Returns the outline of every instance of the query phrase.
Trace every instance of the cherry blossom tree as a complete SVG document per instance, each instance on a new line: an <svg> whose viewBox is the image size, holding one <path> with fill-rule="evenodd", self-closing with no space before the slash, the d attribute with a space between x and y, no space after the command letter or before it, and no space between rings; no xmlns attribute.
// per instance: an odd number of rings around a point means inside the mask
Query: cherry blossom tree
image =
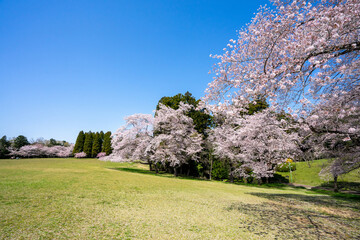
<svg viewBox="0 0 360 240"><path fill-rule="evenodd" d="M339 138L350 139L353 144L358 138L359 107L360 59L360 0L272 0L273 7L261 7L250 23L238 33L238 39L230 40L222 55L215 55L219 62L214 69L214 80L209 85L204 99L211 111L216 112L241 108L246 112L246 106L259 96L264 97L270 102L272 108L278 110L282 109L292 113L304 133L309 132L299 145L302 149L304 155L312 152L305 146L310 138L320 143L324 141L336 142ZM342 159L338 156L334 162L337 170L331 172L347 172L338 166L357 166L357 164L336 164ZM346 152L346 159L357 159L358 147L353 147L351 151ZM344 149L337 148L338 153L332 152L333 156L345 155ZM353 157L348 156L351 152Z"/></svg>
<svg viewBox="0 0 360 240"><path fill-rule="evenodd" d="M297 148L295 142L298 136L294 133L287 132L288 128L288 123L284 120L278 121L275 113L269 110L264 110L253 115L241 115L240 112L227 112L227 116L222 115L223 123L214 128L209 139L213 142L215 152L214 153L221 158L230 160L231 164L231 176L237 176L245 178L252 176L256 178L261 182L261 178L267 178L272 177L275 170L275 166L283 162L287 159L296 155Z"/></svg>
<svg viewBox="0 0 360 240"><path fill-rule="evenodd" d="M154 119L154 136L151 140L149 145L146 149L146 151L153 163L165 165L167 164L174 169L174 175L177 176L179 167L188 164L189 160L199 160L199 154L202 149L202 137L194 128L193 120L185 114L191 109L191 106L181 102L178 109L175 110L162 104L161 103Z"/></svg>
<svg viewBox="0 0 360 240"><path fill-rule="evenodd" d="M215 75L214 80L210 83L204 100L208 103L220 101L220 105L211 105L215 109L232 105L246 106L253 99L259 96L266 96L273 106L280 108L289 107L305 111L298 111L303 115L309 114L316 103L333 95L346 95L359 85L360 61L359 55L360 51L360 0L273 0L274 8L261 7L248 26L238 32L239 37L235 40L230 40L224 54L213 56L220 60L214 70Z"/></svg>
<svg viewBox="0 0 360 240"><path fill-rule="evenodd" d="M106 157L101 158L101 160L120 161L130 161L141 160L145 161L149 164L151 169L152 165L150 161L149 157L145 151L149 144L153 134L153 116L149 114L135 114L130 116L125 117L126 124L118 129L112 136L112 144L113 150L112 154Z"/></svg>

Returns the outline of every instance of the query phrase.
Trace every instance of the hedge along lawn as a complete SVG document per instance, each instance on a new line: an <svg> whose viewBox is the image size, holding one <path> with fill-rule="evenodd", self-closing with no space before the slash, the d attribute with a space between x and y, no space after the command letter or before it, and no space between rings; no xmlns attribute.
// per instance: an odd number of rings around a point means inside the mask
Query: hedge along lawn
<svg viewBox="0 0 360 240"><path fill-rule="evenodd" d="M165 174L157 176L147 170L146 166L134 164L102 162L95 159L21 159L17 160L0 160L0 239L39 239L93 239L106 238L129 239L299 239L355 239L360 237L360 199L334 198L327 195L311 194L303 189L273 189L206 181L176 178Z"/></svg>
<svg viewBox="0 0 360 240"><path fill-rule="evenodd" d="M319 186L325 183L327 181L320 178L319 173L321 170L323 165L329 163L329 159L322 159L320 160L316 160L312 161L308 164L307 162L296 162L296 170L292 172L293 178L293 183L302 184L312 186ZM360 186L360 169L356 169L349 173L344 175L340 176L338 180L341 185L341 182L354 183L358 183ZM276 172L285 177L289 178L289 172ZM310 168L309 166L310 163ZM328 179L331 180L333 179Z"/></svg>

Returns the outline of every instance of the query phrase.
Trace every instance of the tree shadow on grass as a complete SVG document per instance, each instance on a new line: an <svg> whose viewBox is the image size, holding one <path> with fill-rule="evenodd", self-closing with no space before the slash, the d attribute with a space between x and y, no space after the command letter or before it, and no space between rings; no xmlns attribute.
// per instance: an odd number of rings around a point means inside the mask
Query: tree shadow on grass
<svg viewBox="0 0 360 240"><path fill-rule="evenodd" d="M265 193L261 193L255 192L257 193L248 193L254 196L265 198L270 200L280 202L284 202L299 205L305 205L307 202L316 206L321 206L333 208L339 208L348 209L354 211L360 211L360 199L342 198L337 198L332 196L326 195L316 195L310 194L312 195L296 194L281 194Z"/></svg>
<svg viewBox="0 0 360 240"><path fill-rule="evenodd" d="M131 168L110 168L108 169L120 171L133 173L137 173L151 175L161 177L170 178L183 179L187 180L204 181L208 181L208 180L195 177L189 176L180 175L176 177L173 175L169 173L161 171L158 173L153 172L155 171L145 170L147 169Z"/></svg>
<svg viewBox="0 0 360 240"><path fill-rule="evenodd" d="M349 191L360 192L360 182L346 182L340 181L339 180L338 185L339 190L345 191L347 190ZM331 188L335 187L334 186L334 182L332 181L328 182L326 182L321 184L320 187Z"/></svg>
<svg viewBox="0 0 360 240"><path fill-rule="evenodd" d="M227 209L229 211L239 211L239 213L247 215L245 219L239 223L239 227L245 231L249 231L257 235L262 238L285 239L360 239L360 224L359 201L344 200L346 201L335 199L330 196L319 196L295 194L282 194L260 193L256 192L248 194L255 196L265 198L269 200L260 204L247 204L240 202L231 204Z"/></svg>

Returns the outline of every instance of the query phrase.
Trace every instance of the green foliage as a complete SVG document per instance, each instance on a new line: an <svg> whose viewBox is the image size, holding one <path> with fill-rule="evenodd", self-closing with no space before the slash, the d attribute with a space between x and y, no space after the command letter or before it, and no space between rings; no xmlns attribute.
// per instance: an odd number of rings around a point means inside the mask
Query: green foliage
<svg viewBox="0 0 360 240"><path fill-rule="evenodd" d="M102 150L102 152L106 152L107 156L108 155L112 153L111 140L111 132L109 131L105 133L104 138Z"/></svg>
<svg viewBox="0 0 360 240"><path fill-rule="evenodd" d="M75 147L74 145L73 153L78 153L83 151L85 139L85 135L83 131L80 131L76 140Z"/></svg>
<svg viewBox="0 0 360 240"><path fill-rule="evenodd" d="M85 152L88 158L89 157L90 157L92 153L93 138L93 134L90 130L90 132L85 133L85 139L84 143L83 152Z"/></svg>
<svg viewBox="0 0 360 240"><path fill-rule="evenodd" d="M53 146L58 145L56 140L53 138L52 137L49 141L49 146Z"/></svg>
<svg viewBox="0 0 360 240"><path fill-rule="evenodd" d="M159 104L161 103L176 110L177 109L179 108L180 102L186 103L193 106L193 107L187 115L188 117L192 118L195 126L195 130L197 130L201 135L202 133L205 137L206 136L206 132L205 130L211 127L213 123L212 117L209 115L200 110L195 110L198 105L200 101L201 100L196 100L192 95L191 93L187 92L184 95L180 93L172 97L162 97L159 101L157 105L156 110L159 110Z"/></svg>
<svg viewBox="0 0 360 240"><path fill-rule="evenodd" d="M279 172L290 172L290 170L291 168L291 171L295 171L296 169L296 163L290 163L290 167L289 168L289 163L285 163L281 164L276 167L276 171Z"/></svg>
<svg viewBox="0 0 360 240"><path fill-rule="evenodd" d="M4 135L0 140L0 158L6 158L8 153L9 153L8 149L10 146L11 145L9 141L8 141L6 136Z"/></svg>
<svg viewBox="0 0 360 240"><path fill-rule="evenodd" d="M247 108L248 112L247 113L248 115L252 115L256 113L269 107L269 105L264 97L260 97L253 102L251 102Z"/></svg>
<svg viewBox="0 0 360 240"><path fill-rule="evenodd" d="M28 140L25 136L21 135L20 135L14 139L13 142L13 147L17 149L19 149L23 146L29 145L30 144Z"/></svg>
<svg viewBox="0 0 360 240"><path fill-rule="evenodd" d="M213 179L218 180L228 179L230 170L230 166L229 165L226 161L220 160L215 158L213 162L212 171L211 171Z"/></svg>
<svg viewBox="0 0 360 240"><path fill-rule="evenodd" d="M100 153L102 149L102 140L100 136L100 133L96 132L95 137L93 140L92 151L92 157L96 157L98 153Z"/></svg>

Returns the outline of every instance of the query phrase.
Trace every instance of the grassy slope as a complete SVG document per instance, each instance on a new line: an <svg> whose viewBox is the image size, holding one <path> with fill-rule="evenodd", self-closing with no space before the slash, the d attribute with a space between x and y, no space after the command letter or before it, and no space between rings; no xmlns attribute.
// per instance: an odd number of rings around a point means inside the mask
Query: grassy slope
<svg viewBox="0 0 360 240"><path fill-rule="evenodd" d="M273 239L314 239L355 238L359 237L360 222L359 201L348 199L338 199L325 195L311 194L302 189L297 190L288 188L280 189L272 189L244 186L215 182L174 178L169 175L156 176L145 169L142 165L101 162L94 159L21 159L19 160L0 160L0 239L40 238L51 239L67 238L86 239L113 238L124 239Z"/></svg>
<svg viewBox="0 0 360 240"><path fill-rule="evenodd" d="M319 173L323 165L328 163L328 160L324 159L320 159L322 160L315 160L311 162L310 163L310 169L307 162L297 162L296 165L297 170L293 172L293 182L295 183L307 185L312 186L319 186L325 182L325 181L320 178ZM351 182L360 183L360 169L358 169L351 172L340 177L339 176L339 181L342 182ZM288 178L289 174L290 173L277 173L285 177L286 175Z"/></svg>

